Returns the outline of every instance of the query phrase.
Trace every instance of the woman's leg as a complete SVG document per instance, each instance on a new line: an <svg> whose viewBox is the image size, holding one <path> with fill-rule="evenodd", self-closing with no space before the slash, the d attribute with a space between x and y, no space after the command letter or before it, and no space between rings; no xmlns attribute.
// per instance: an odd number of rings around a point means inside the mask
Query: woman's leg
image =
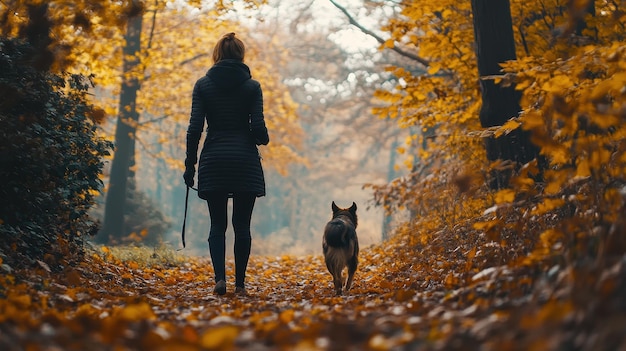
<svg viewBox="0 0 626 351"><path fill-rule="evenodd" d="M236 193L233 198L233 213L232 222L235 234L234 248L235 264L235 276L236 274L235 286L243 289L245 282L245 277L251 246L251 238L250 227L252 212L254 207L256 196L254 193Z"/></svg>
<svg viewBox="0 0 626 351"><path fill-rule="evenodd" d="M226 193L210 193L207 199L210 217L210 230L208 239L210 254L214 270L216 283L222 280L225 281L225 234L227 227L227 206L228 198Z"/></svg>

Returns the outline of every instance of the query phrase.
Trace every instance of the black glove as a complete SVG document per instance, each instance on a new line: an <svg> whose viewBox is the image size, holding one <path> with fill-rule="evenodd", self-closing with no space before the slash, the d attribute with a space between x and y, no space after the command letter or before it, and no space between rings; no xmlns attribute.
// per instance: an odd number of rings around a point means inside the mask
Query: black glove
<svg viewBox="0 0 626 351"><path fill-rule="evenodd" d="M184 180L185 184L189 187L193 187L194 183L195 169L195 167L187 167L183 175Z"/></svg>

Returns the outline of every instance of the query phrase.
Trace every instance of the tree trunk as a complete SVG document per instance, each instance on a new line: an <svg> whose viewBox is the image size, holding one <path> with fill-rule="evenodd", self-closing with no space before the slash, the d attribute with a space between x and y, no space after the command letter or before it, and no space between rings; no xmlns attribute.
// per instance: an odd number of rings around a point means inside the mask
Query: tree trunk
<svg viewBox="0 0 626 351"><path fill-rule="evenodd" d="M581 36L583 35L583 31L587 28L587 24L585 20L585 14L590 14L595 17L596 13L595 8L595 2L592 0L588 0L586 7L584 12L577 16L574 16L576 23L576 31L575 31L577 36ZM596 36L597 38L597 34L596 32Z"/></svg>
<svg viewBox="0 0 626 351"><path fill-rule="evenodd" d="M100 236L101 241L110 243L119 242L124 235L124 210L127 194L128 178L130 174L129 167L133 158L134 146L135 124L138 120L138 115L136 111L136 101L137 93L140 88L139 80L136 74L136 69L140 62L138 56L141 46L142 14L129 19L125 38L126 42L123 52L123 75L120 96L119 110L115 136L115 150L111 168L109 184L106 198L104 220Z"/></svg>
<svg viewBox="0 0 626 351"><path fill-rule="evenodd" d="M387 174L387 184L391 183L396 177L395 165L397 152L396 150L399 145L398 139L394 140L390 149L390 153ZM386 207L384 203L383 208L382 239L384 242L390 237L392 220L392 215L387 213Z"/></svg>
<svg viewBox="0 0 626 351"><path fill-rule="evenodd" d="M501 74L500 63L516 59L515 47L510 10L510 4L508 0L491 1L487 0L471 0L479 77ZM515 90L514 86L504 87L495 84L493 80L481 80L480 84L482 97L482 104L480 112L481 127L489 127L502 125L512 117L517 117L521 109L519 104L520 92ZM492 137L486 139L486 149L488 161L492 161L500 159L513 161L519 164L525 163L535 158L538 154L538 149L530 141L530 135L519 128L511 133L498 138ZM495 188L502 188L508 185L509 174L499 171L494 176L494 180L491 185Z"/></svg>

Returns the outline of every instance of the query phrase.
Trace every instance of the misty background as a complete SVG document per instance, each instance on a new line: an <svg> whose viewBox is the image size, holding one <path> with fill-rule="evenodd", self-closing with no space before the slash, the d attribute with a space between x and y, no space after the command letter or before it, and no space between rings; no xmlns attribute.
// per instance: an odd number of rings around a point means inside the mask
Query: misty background
<svg viewBox="0 0 626 351"><path fill-rule="evenodd" d="M399 83L390 75L383 74L387 65L399 65L404 58L389 51L382 53L376 40L349 23L349 19L330 0L300 1L275 0L253 11L241 8L227 14L233 21L245 26L228 30L238 33L246 45L263 51L262 43L269 37L283 40L279 47L288 52L289 62L279 68L280 78L297 106L297 117L303 132L299 152L306 164L291 164L285 172L274 169L266 160L262 160L266 179L266 196L257 199L252 220L252 255L320 254L323 228L331 216L331 202L335 201L339 207L348 207L354 201L358 206L359 225L357 231L362 247L381 242L393 229L394 218L388 218L381 207L375 206L371 189L363 188L367 184L384 184L399 176L406 170L395 149L408 137L410 131L399 127L396 121L380 119L372 114L374 90L381 88L390 89ZM142 213L150 221L129 236L129 241L154 245L163 243L176 248L182 248L180 235L183 223L186 187L182 179L186 125L180 124L167 132L181 147L174 151L178 165L173 165L158 155L162 136L139 132L134 171L137 180L135 196ZM206 202L198 198L196 191L191 191L189 197L186 230L186 247L182 252L191 255L207 255L210 222ZM339 3L363 26L375 32L394 14L393 8L385 6L364 6L363 1L347 0ZM227 254L232 255L233 230L230 222L227 234ZM103 197L94 209L94 217L102 218L104 203ZM273 106L265 101L265 120L272 120ZM204 75L212 63L207 56L204 70L198 71L195 80ZM132 222L137 213L126 213L126 222ZM168 6L186 6L183 2L171 1ZM256 66L249 64L254 78ZM153 233L163 233L156 239L151 237ZM273 132L270 127L270 144ZM187 82L193 86L196 80ZM229 207L229 219L233 211Z"/></svg>

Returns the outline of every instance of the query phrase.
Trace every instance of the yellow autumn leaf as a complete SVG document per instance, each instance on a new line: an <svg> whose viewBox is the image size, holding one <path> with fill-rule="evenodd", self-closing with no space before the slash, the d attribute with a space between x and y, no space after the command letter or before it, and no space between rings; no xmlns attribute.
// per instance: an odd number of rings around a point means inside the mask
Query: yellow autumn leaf
<svg viewBox="0 0 626 351"><path fill-rule="evenodd" d="M384 280L380 281L379 287L383 289L389 289L393 288L393 285L387 280Z"/></svg>
<svg viewBox="0 0 626 351"><path fill-rule="evenodd" d="M29 307L31 305L32 301L31 297L28 295L16 294L12 294L8 296L8 300L17 307L21 309L25 309Z"/></svg>
<svg viewBox="0 0 626 351"><path fill-rule="evenodd" d="M427 94L421 91L413 91L411 94L413 97L419 101L423 101L427 99Z"/></svg>
<svg viewBox="0 0 626 351"><path fill-rule="evenodd" d="M472 225L473 228L479 230L489 230L491 229L500 223L500 221L495 219L490 221L476 222Z"/></svg>
<svg viewBox="0 0 626 351"><path fill-rule="evenodd" d="M467 257L468 260L472 260L474 258L477 251L477 247L475 246L468 252Z"/></svg>
<svg viewBox="0 0 626 351"><path fill-rule="evenodd" d="M406 289L401 289L397 291L396 290L395 297L396 301L401 302L406 302L412 299L415 294L415 291Z"/></svg>
<svg viewBox="0 0 626 351"><path fill-rule="evenodd" d="M467 253L467 260L465 266L465 271L470 271L471 268L473 263L473 260L476 254L477 250L477 246L473 246L471 250Z"/></svg>
<svg viewBox="0 0 626 351"><path fill-rule="evenodd" d="M554 144L545 145L542 151L545 155L550 157L553 163L559 165L567 163L569 160L569 153L567 149L562 145L553 143Z"/></svg>
<svg viewBox="0 0 626 351"><path fill-rule="evenodd" d="M531 85L531 80L527 79L524 80L516 84L515 87L516 90L523 90L527 88Z"/></svg>
<svg viewBox="0 0 626 351"><path fill-rule="evenodd" d="M589 116L591 122L601 128L605 128L606 129L612 127L617 127L621 123L621 119L614 115L603 113L590 113Z"/></svg>
<svg viewBox="0 0 626 351"><path fill-rule="evenodd" d="M76 300L76 294L81 290L78 288L68 288L65 293L67 296L74 300L75 298Z"/></svg>
<svg viewBox="0 0 626 351"><path fill-rule="evenodd" d="M519 176L511 179L511 184L519 188L520 189L525 190L535 185L535 181L533 178L526 176Z"/></svg>
<svg viewBox="0 0 626 351"><path fill-rule="evenodd" d="M194 343L198 341L199 340L199 336L197 330L192 327L188 324L187 324L182 327L182 329L181 334L183 339L190 342Z"/></svg>
<svg viewBox="0 0 626 351"><path fill-rule="evenodd" d="M151 307L148 303L142 302L135 304L129 305L120 310L117 316L122 319L130 321L149 320L154 320L156 317Z"/></svg>
<svg viewBox="0 0 626 351"><path fill-rule="evenodd" d="M174 285L178 282L177 281L176 277L172 276L173 275L169 275L164 279L165 284L170 285Z"/></svg>
<svg viewBox="0 0 626 351"><path fill-rule="evenodd" d="M562 171L546 171L546 178L547 184L544 192L548 195L552 195L558 193L561 189L563 185L570 179L570 175L566 172Z"/></svg>
<svg viewBox="0 0 626 351"><path fill-rule="evenodd" d="M86 303L81 305L76 309L76 315L83 316L96 316L101 312L97 309L90 303Z"/></svg>
<svg viewBox="0 0 626 351"><path fill-rule="evenodd" d="M579 177L587 177L591 175L589 160L585 158L580 158L577 163L576 176Z"/></svg>
<svg viewBox="0 0 626 351"><path fill-rule="evenodd" d="M279 316L279 318L281 322L286 324L292 321L293 321L295 313L293 309L289 309L289 310L282 311Z"/></svg>
<svg viewBox="0 0 626 351"><path fill-rule="evenodd" d="M234 342L239 333L238 327L230 325L226 325L211 329L210 329L203 333L200 339L200 345L204 348L211 350L231 350L234 346Z"/></svg>
<svg viewBox="0 0 626 351"><path fill-rule="evenodd" d="M590 99L593 101L601 100L608 94L614 91L621 91L626 85L626 72L621 72L616 74L608 79L601 82L595 86L590 95Z"/></svg>
<svg viewBox="0 0 626 351"><path fill-rule="evenodd" d="M516 192L514 190L510 189L505 189L498 191L495 195L495 201L497 204L506 203L510 203L514 201Z"/></svg>
<svg viewBox="0 0 626 351"><path fill-rule="evenodd" d="M536 111L525 114L521 119L524 130L542 129L545 128L545 121L541 113Z"/></svg>
<svg viewBox="0 0 626 351"><path fill-rule="evenodd" d="M555 229L548 229L541 233L539 237L541 242L543 246L548 248L552 246L554 243L562 237L562 233L559 231Z"/></svg>
<svg viewBox="0 0 626 351"><path fill-rule="evenodd" d="M383 43L385 44L383 44L385 48L391 48L395 47L395 43L393 39L388 39Z"/></svg>
<svg viewBox="0 0 626 351"><path fill-rule="evenodd" d="M404 162L404 164L407 169L411 169L413 167L414 163L414 159L412 155L411 154Z"/></svg>
<svg viewBox="0 0 626 351"><path fill-rule="evenodd" d="M499 137L504 134L508 134L519 127L521 124L518 120L514 119L511 119L508 121L500 127L494 133L495 137Z"/></svg>
<svg viewBox="0 0 626 351"><path fill-rule="evenodd" d="M557 198L558 199L545 198L542 202L537 205L536 207L532 212L532 214L537 215L543 214L558 208L564 205L565 201L563 199Z"/></svg>
<svg viewBox="0 0 626 351"><path fill-rule="evenodd" d="M542 85L542 89L545 91L557 94L563 93L565 91L569 89L573 86L573 82L571 80L566 74L561 74L554 77Z"/></svg>
<svg viewBox="0 0 626 351"><path fill-rule="evenodd" d="M602 149L596 149L591 153L590 158L590 166L592 167L599 168L603 165L607 164L609 161L611 157L611 152L610 150Z"/></svg>
<svg viewBox="0 0 626 351"><path fill-rule="evenodd" d="M433 75L437 73L440 69L441 68L441 64L439 63L431 63L428 68L427 72L429 75Z"/></svg>

